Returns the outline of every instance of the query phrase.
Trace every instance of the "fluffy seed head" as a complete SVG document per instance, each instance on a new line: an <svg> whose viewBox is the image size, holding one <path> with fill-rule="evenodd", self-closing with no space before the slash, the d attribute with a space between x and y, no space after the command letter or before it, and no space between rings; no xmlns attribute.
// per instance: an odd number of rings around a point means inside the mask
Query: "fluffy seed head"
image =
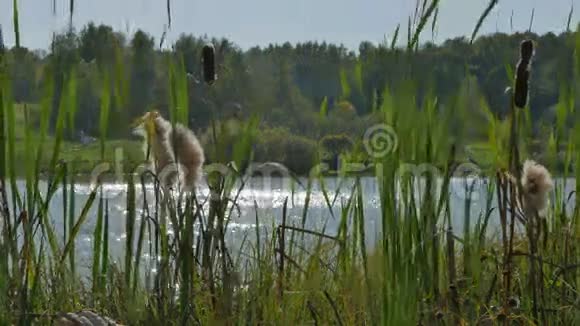
<svg viewBox="0 0 580 326"><path fill-rule="evenodd" d="M177 178L181 178L183 181L182 186L188 190L201 180L202 169L205 159L203 148L194 133L183 125L178 123L173 127L171 123L163 118L157 111L151 111L138 118L134 124L135 133L142 136L147 139L147 144L151 151L155 165L155 169L158 176L165 185L174 184Z"/></svg>
<svg viewBox="0 0 580 326"><path fill-rule="evenodd" d="M541 214L547 206L548 202L548 194L553 188L554 184L551 176L548 170L543 165L539 164L532 160L526 160L523 166L521 181L522 185L524 201L524 209L527 214L530 213L537 212Z"/></svg>

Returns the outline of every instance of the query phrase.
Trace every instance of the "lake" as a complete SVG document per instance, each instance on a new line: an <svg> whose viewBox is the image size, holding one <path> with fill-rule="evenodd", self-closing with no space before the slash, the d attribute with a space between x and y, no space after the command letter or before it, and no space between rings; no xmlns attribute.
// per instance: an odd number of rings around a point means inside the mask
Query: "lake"
<svg viewBox="0 0 580 326"><path fill-rule="evenodd" d="M268 234L265 230L272 230L272 226L281 223L284 201L288 198L287 215L287 224L301 225L307 193L305 189L307 179L299 179L302 184L293 183L291 178L270 178L266 184L262 178L252 178L238 196L237 208L233 210L233 218L229 224L227 238L230 250L235 251L246 235L250 241L255 237L255 222L257 213L263 236ZM341 205L349 199L355 180L347 178L329 177L324 179L324 187L327 191L332 208L330 211L319 181L314 182L312 186L306 224L307 229L320 231L325 227L325 233L335 236L340 220ZM464 228L466 203L465 186L474 182L474 190L470 205L472 226L480 214L486 214L487 180L454 178L450 186L450 209L455 233L460 234ZM108 183L102 188L109 203L110 229L110 252L113 257L122 257L126 240L125 226L126 206L126 184ZM380 199L378 185L375 177L365 177L360 179L363 192L366 235L367 244L372 245L380 238L381 222ZM82 227L76 242L77 258L80 264L87 266L91 260L93 244L93 231L95 227L97 208L97 200L90 209L88 219ZM62 209L63 201L63 189L59 188L50 204L49 211L60 239L62 239L63 229ZM152 207L154 199L154 190L152 185L147 185L145 191L137 184L137 214L136 229L140 224L144 194ZM75 209L78 216L91 191L90 185L78 184L75 188L76 205ZM488 236L499 236L499 217L496 209L491 214ZM565 183L566 198L575 186L575 182L572 178ZM210 192L207 187L202 185L198 192L202 202ZM24 181L19 181L18 186L23 194L25 185ZM573 197L567 205L568 211L573 209ZM423 191L421 185L417 185L417 192ZM491 206L496 207L495 194ZM47 185L43 183L40 188L45 191ZM556 184L561 184L564 180L556 180ZM148 254L144 254L144 259L149 260Z"/></svg>

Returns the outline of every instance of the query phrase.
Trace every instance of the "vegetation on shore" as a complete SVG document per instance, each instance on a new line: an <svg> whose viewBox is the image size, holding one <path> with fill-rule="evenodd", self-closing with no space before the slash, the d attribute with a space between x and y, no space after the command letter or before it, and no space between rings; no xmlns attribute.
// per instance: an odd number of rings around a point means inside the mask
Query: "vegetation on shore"
<svg viewBox="0 0 580 326"><path fill-rule="evenodd" d="M518 108L513 98L534 98L538 86L554 80L527 76L528 61L524 49L532 43L520 40L508 50L518 59L496 62L509 80L500 86L512 86L508 96L496 93L504 113L494 110L461 70L456 92L440 98L438 88L421 86L423 69L401 52L394 59L404 78L382 86L380 103L355 107L370 112L368 118L349 116L349 126L367 118L393 128L399 143L380 155L359 156L361 137L325 139L327 146L342 143L348 160L372 162L380 191L379 241L370 248L365 240L365 194L356 175L349 196L340 202L339 229L305 230L309 214L309 195L305 199L302 217L288 217L286 201L278 218L256 215L256 222L239 248L229 248L225 240L229 224L236 219L237 193L246 185L242 170L257 154L255 144L277 138L261 129L260 111L237 119L237 129L224 127L218 118L208 118L205 147L213 162L225 164L226 170L208 170L206 178L212 194L207 199L193 194L176 198L157 189L154 198L139 198L135 195L151 175L127 176L125 228L126 251L120 262L110 259L109 208L100 183L82 203L77 202L69 162L61 156L69 138L78 130L82 84L81 63L50 57L41 73L37 128L25 115L23 134L18 135L14 78L8 73L7 55L0 51L0 325L47 324L60 313L90 308L125 324L182 325L350 325L367 324L398 325L464 324L571 325L580 323L580 203L577 196L580 183L572 193L565 192L564 184L556 179L546 213L530 210L529 195L538 194L521 167L535 152L534 140L541 136L543 150L542 163L550 170L558 170L580 182L580 132L576 95L580 90L580 27L564 36L572 44L571 61L561 62L569 78L561 79L554 123L540 134L531 120L533 100ZM143 109L140 84L148 78L127 78L122 71L124 57L111 39L111 64L98 65L96 107L96 148L102 161L116 144L109 141L112 131L125 130L124 119ZM229 99L216 94L238 94L227 77L193 90L189 88L187 61L174 53L161 53L167 77L164 90L150 96L167 99L167 116L174 122L188 123L198 91L213 104ZM480 176L490 178L485 206L479 211L472 210L473 187L465 185L464 230L454 230L451 223L450 180L476 136L486 154L478 157ZM80 276L75 246L81 228L88 219L95 219L89 282ZM408 54L418 53L418 39L425 27L436 23L438 1L421 1L409 34ZM359 75L366 58L352 57L351 65L340 63L341 97L357 93L358 84L345 81ZM398 167L411 162L442 167L442 183L432 175L398 174ZM320 125L295 125L293 130L316 130L332 119L325 104L316 113ZM47 210L57 189L64 190L62 213L52 217ZM501 231L491 239L486 233L492 211L499 211ZM39 177L44 155L48 155L48 191L40 191ZM133 48L153 51L148 38L133 40ZM310 195L313 184L325 181L314 172L305 186ZM26 187L19 191L16 182L18 169L22 169ZM151 57L137 55L133 58L149 70ZM471 125L475 105L484 119ZM450 55L463 56L477 45L471 45ZM55 228L54 218L66 227L61 235ZM375 74L389 77L390 70L382 67ZM209 109L208 117L219 117L219 109ZM426 185L419 190L414 185L422 179ZM571 212L565 208L571 200L576 206ZM234 70L235 59L223 64ZM260 93L280 95L269 88ZM88 213L91 207L98 208L94 217ZM324 192L325 198L334 198L336 194ZM239 71L231 78L246 78ZM284 111L271 109L272 117ZM305 154L300 147L291 153ZM303 146L310 141L300 137Z"/></svg>
<svg viewBox="0 0 580 326"><path fill-rule="evenodd" d="M507 118L509 96L504 92L512 74L505 66L513 67L518 58L517 48L522 39L534 39L539 45L538 55L534 59L533 79L541 82L531 84L530 111L535 154L546 155L547 137L553 124L561 118L559 106L568 95L574 76L570 67L574 66L575 36L572 30L556 34L537 35L531 32L482 36L473 40L462 38L448 40L437 45L424 41L415 43L413 51L393 46L404 33L398 33L381 44L362 42L356 52L337 44L309 42L297 44L275 44L243 50L227 39L211 39L185 34L171 45L140 30L129 36L104 25L89 24L61 31L55 35L48 50L28 49L20 46L7 49L5 59L8 77L13 81L11 88L14 102L34 108L40 108L49 74L54 89L49 124L50 133L54 132L59 103L69 72L76 75L76 107L74 128L64 134L66 141L79 142L82 134L99 139L102 86L106 77L111 81L110 96L122 95L126 102L110 101L110 126L106 135L109 140L126 141L131 138L127 125L134 119L153 108L168 116L172 103L168 92L172 82L168 61L173 60L175 69L183 71L183 87L187 88L188 125L209 144L212 120L228 123L256 115L260 116L260 139L279 138L286 141L279 143L265 141L255 144L256 160L285 162L297 173L305 175L315 165L321 139L326 136L346 135L354 142L363 137L365 130L381 121L380 110L389 99L387 92L406 86L415 89L418 103L430 92L435 93L441 106L452 106L459 96L469 96L471 110L466 110L464 121L474 129L461 135L452 128L450 136L468 138L475 149L486 141L487 130L481 122L487 109L497 117ZM203 83L200 59L202 47L210 41L216 49L216 69L220 82L210 87ZM425 24L420 40L429 40L429 24ZM285 152L306 153L288 162ZM31 115L31 124L37 128L40 120ZM567 129L573 125L573 120L569 118L565 125ZM562 149L566 148L566 140L562 140Z"/></svg>

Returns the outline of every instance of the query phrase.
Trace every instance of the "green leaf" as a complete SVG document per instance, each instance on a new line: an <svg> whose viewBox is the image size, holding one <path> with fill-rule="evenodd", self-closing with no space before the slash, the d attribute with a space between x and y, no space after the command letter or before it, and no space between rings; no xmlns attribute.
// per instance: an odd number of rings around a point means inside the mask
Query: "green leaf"
<svg viewBox="0 0 580 326"><path fill-rule="evenodd" d="M127 103L128 93L128 84L126 76L124 60L124 49L116 40L114 46L115 51L114 70L114 86L113 90L114 90L115 105L118 111L119 110L125 107Z"/></svg>
<svg viewBox="0 0 580 326"><path fill-rule="evenodd" d="M93 293L99 293L101 287L99 286L101 277L100 276L100 260L102 252L101 250L102 242L103 214L103 193L101 187L97 215L97 219L94 231L93 238L94 240L93 255L92 276L93 280Z"/></svg>
<svg viewBox="0 0 580 326"><path fill-rule="evenodd" d="M107 275L108 267L109 267L108 260L108 252L109 244L108 240L109 230L109 213L108 198L105 202L104 228L103 233L103 238L102 245L103 243L102 258L102 262L101 275Z"/></svg>
<svg viewBox="0 0 580 326"><path fill-rule="evenodd" d="M56 167L58 160L60 156L60 150L63 139L64 127L65 126L66 112L67 107L66 103L66 99L70 90L70 87L65 87L65 89L61 95L58 110L57 118L54 135L54 141L53 152L51 161L50 166L50 171L54 171Z"/></svg>
<svg viewBox="0 0 580 326"><path fill-rule="evenodd" d="M69 130L72 132L75 128L75 121L77 110L77 79L76 70L74 65L69 73L67 86L66 107L67 105L66 111L68 115L69 121Z"/></svg>
<svg viewBox="0 0 580 326"><path fill-rule="evenodd" d="M89 211L92 206L97 194L97 188L95 188L90 194L82 210L80 215L71 231L70 230L70 235L64 248L63 252L61 256L60 263L62 264L73 247L77 236L82 226L86 220L88 216Z"/></svg>
<svg viewBox="0 0 580 326"><path fill-rule="evenodd" d="M571 23L574 11L574 6L572 3L571 8L568 17L566 27L566 31L569 32L571 31Z"/></svg>
<svg viewBox="0 0 580 326"><path fill-rule="evenodd" d="M488 5L482 14L479 18L475 27L472 33L470 43L473 43L482 25L485 20L489 15L495 6L498 4L499 0L490 0L489 4Z"/></svg>
<svg viewBox="0 0 580 326"><path fill-rule="evenodd" d="M440 0L433 0L428 8L422 16L417 27L414 32L413 36L410 43L409 42L408 49L409 51L413 49L418 45L419 37L426 24L431 17L435 12L438 7L439 1Z"/></svg>
<svg viewBox="0 0 580 326"><path fill-rule="evenodd" d="M350 98L351 92L351 88L348 81L348 77L346 72L344 68L340 67L340 81L342 93L342 98L346 100Z"/></svg>
<svg viewBox="0 0 580 326"><path fill-rule="evenodd" d="M510 84L508 85L512 88L515 84L515 76L513 68L511 64L507 63L506 62L505 67L506 75Z"/></svg>
<svg viewBox="0 0 580 326"><path fill-rule="evenodd" d="M134 254L133 249L134 227L136 216L135 197L136 199L135 188L135 184L132 177L128 176L127 179L127 185L126 208L127 212L125 220L125 232L127 236L126 238L125 253L125 284L129 289L131 285L132 259Z"/></svg>
<svg viewBox="0 0 580 326"><path fill-rule="evenodd" d="M439 10L439 8L437 8L434 15L431 28L432 34L434 38L435 32L435 30L437 25Z"/></svg>
<svg viewBox="0 0 580 326"><path fill-rule="evenodd" d="M176 81L176 100L178 121L182 123L183 125L188 126L189 122L189 101L187 72L185 66L183 55L179 55L179 66L175 76L177 80Z"/></svg>
<svg viewBox="0 0 580 326"><path fill-rule="evenodd" d="M111 100L110 93L110 88L109 75L107 71L105 71L104 76L101 98L100 117L99 122L101 159L104 160L105 158L105 146L108 129L109 116Z"/></svg>
<svg viewBox="0 0 580 326"><path fill-rule="evenodd" d="M358 60L355 65L354 70L354 80L357 92L363 93L363 72L362 61Z"/></svg>
<svg viewBox="0 0 580 326"><path fill-rule="evenodd" d="M44 143L46 139L48 132L52 104L52 100L54 95L54 80L52 70L48 68L44 77L43 97L41 101L40 125L39 144L36 155L36 174L39 175L43 155ZM39 179L38 177L35 183L35 188L37 188Z"/></svg>
<svg viewBox="0 0 580 326"><path fill-rule="evenodd" d="M577 80L580 80L580 22L577 26L575 41L575 48L576 66L576 76Z"/></svg>
<svg viewBox="0 0 580 326"><path fill-rule="evenodd" d="M400 24L398 24L391 42L391 50L394 50L396 46L398 40L400 29Z"/></svg>
<svg viewBox="0 0 580 326"><path fill-rule="evenodd" d="M320 111L320 117L321 119L326 117L328 112L328 100L326 96L323 99L322 104L321 102L319 113Z"/></svg>
<svg viewBox="0 0 580 326"><path fill-rule="evenodd" d="M19 21L18 4L18 0L13 0L13 23L14 27L15 39L16 47L19 48L20 46L20 40Z"/></svg>

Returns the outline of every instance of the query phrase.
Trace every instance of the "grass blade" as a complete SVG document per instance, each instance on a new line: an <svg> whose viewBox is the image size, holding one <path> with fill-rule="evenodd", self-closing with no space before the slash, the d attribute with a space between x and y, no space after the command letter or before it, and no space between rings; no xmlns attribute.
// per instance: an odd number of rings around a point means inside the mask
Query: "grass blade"
<svg viewBox="0 0 580 326"><path fill-rule="evenodd" d="M101 160L105 160L105 146L108 129L109 115L111 100L110 94L110 90L109 73L105 70L104 76L102 92L101 99L101 104L99 126L100 135L101 153Z"/></svg>
<svg viewBox="0 0 580 326"><path fill-rule="evenodd" d="M320 106L319 115L321 119L325 118L327 116L328 110L328 100L326 96L325 96Z"/></svg>
<svg viewBox="0 0 580 326"><path fill-rule="evenodd" d="M566 32L570 32L571 30L571 25L572 19L574 12L574 5L571 5L571 7L567 20L566 28Z"/></svg>
<svg viewBox="0 0 580 326"><path fill-rule="evenodd" d="M86 220L88 216L89 211L92 206L97 194L97 189L94 189L90 194L81 212L79 217L74 226L70 232L70 235L65 246L60 260L61 264L62 264L71 251L74 246L74 244L76 237L80 231L80 229Z"/></svg>
<svg viewBox="0 0 580 326"><path fill-rule="evenodd" d="M18 2L17 0L13 0L13 20L15 39L16 47L19 48L20 46L20 40L19 21Z"/></svg>
<svg viewBox="0 0 580 326"><path fill-rule="evenodd" d="M474 41L483 23L497 4L498 4L499 0L490 0L490 1L488 5L478 20L474 29L472 33L470 43L472 44Z"/></svg>
<svg viewBox="0 0 580 326"><path fill-rule="evenodd" d="M101 285L100 287L101 275L100 267L101 265L100 260L102 252L102 245L103 235L102 237L103 226L104 204L102 188L101 189L99 199L96 224L93 236L94 241L93 252L92 279L93 277L93 295L96 295L97 293L101 293Z"/></svg>
<svg viewBox="0 0 580 326"><path fill-rule="evenodd" d="M431 17L435 12L438 7L439 1L440 0L433 0L426 11L424 13L421 18L417 27L415 30L410 42L408 45L408 50L410 51L412 50L418 45L419 37L426 24Z"/></svg>
<svg viewBox="0 0 580 326"><path fill-rule="evenodd" d="M399 36L400 28L400 24L398 24L391 42L391 47L390 45L391 50L394 50L396 46Z"/></svg>

